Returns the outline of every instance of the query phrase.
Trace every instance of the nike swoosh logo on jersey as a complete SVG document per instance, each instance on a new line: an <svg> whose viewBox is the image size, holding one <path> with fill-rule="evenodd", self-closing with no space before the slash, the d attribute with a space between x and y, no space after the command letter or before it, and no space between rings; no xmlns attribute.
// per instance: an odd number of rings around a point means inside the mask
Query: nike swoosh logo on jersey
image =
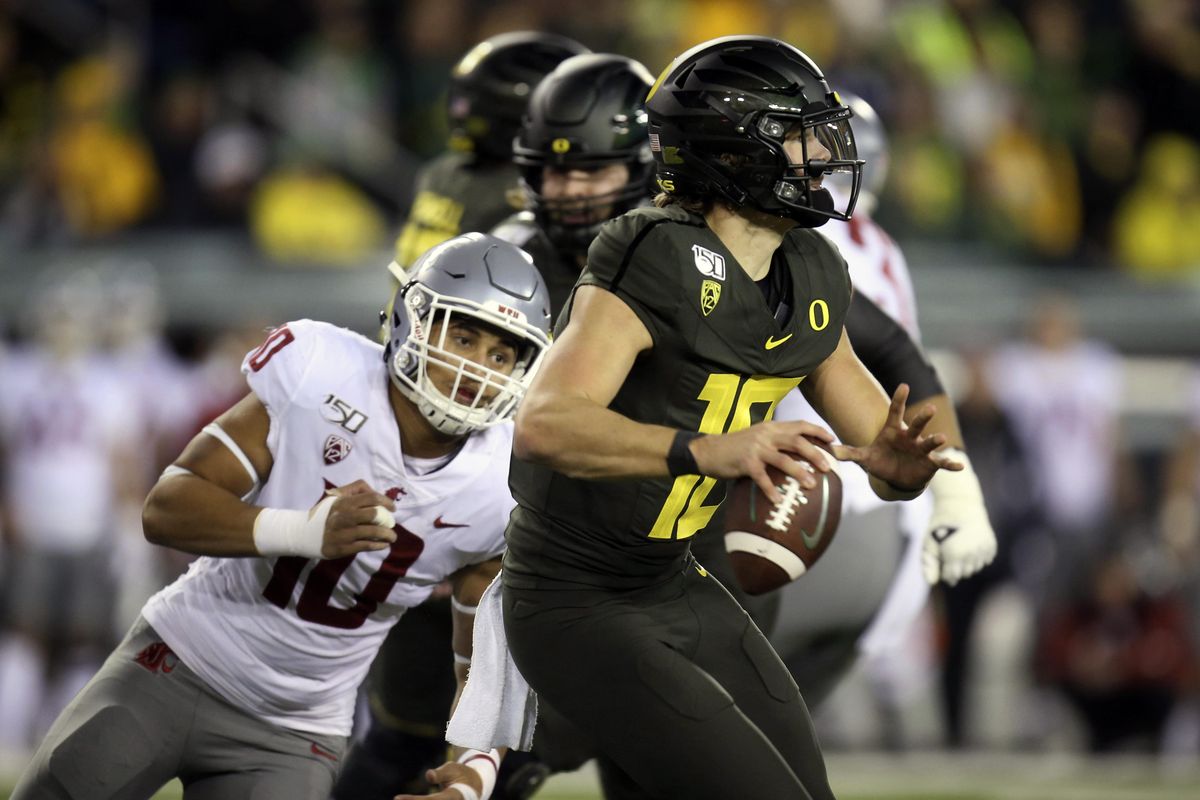
<svg viewBox="0 0 1200 800"><path fill-rule="evenodd" d="M445 522L441 516L440 516L434 520L434 527L438 529L451 528L464 528L469 526L466 524L460 524Z"/></svg>
<svg viewBox="0 0 1200 800"><path fill-rule="evenodd" d="M788 335L776 341L773 336L768 338L767 342L765 344L765 349L771 350L781 345L792 338L793 334L788 334Z"/></svg>
<svg viewBox="0 0 1200 800"><path fill-rule="evenodd" d="M336 755L322 748L315 743L311 743L311 753L318 756L334 761L340 760Z"/></svg>

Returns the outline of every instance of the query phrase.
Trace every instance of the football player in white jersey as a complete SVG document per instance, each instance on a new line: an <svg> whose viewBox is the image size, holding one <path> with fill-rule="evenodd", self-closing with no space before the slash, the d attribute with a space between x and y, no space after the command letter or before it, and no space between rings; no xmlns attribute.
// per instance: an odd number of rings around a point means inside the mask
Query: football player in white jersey
<svg viewBox="0 0 1200 800"><path fill-rule="evenodd" d="M779 591L781 608L771 640L795 675L806 700L815 706L830 692L858 656L865 656L869 670L878 663L890 665L925 603L930 585L939 581L952 585L980 570L995 557L996 543L977 479L966 456L953 405L932 368L919 362L919 352L879 341L897 322L915 342L920 338L913 287L904 254L870 216L886 177L888 154L885 132L876 112L861 98L842 92L843 101L855 111L851 123L860 155L866 160L862 187L853 219L828 223L818 230L837 245L847 263L855 292L869 298L893 323L871 308L873 318L865 316L866 305L852 305L845 324L856 351L889 393L901 380L910 384L909 409L933 403L938 410L927 428L945 435L954 458L967 466L962 472L938 472L924 496L908 503L891 504L878 500L862 470L853 465L837 465L843 481L843 513L838 534L813 571ZM792 392L777 408L775 419L820 420L799 392ZM837 175L826 182L837 193ZM881 535L889 529L900 532L898 536ZM871 676L885 681L892 676L877 674Z"/></svg>
<svg viewBox="0 0 1200 800"><path fill-rule="evenodd" d="M303 319L277 328L242 362L251 392L194 439L149 493L143 514L147 539L201 555L188 573L150 599L123 643L58 719L16 787L13 798L148 798L173 776L182 779L188 800L245 797L326 800L351 730L357 689L390 625L448 577L454 586L456 671L462 684L470 658L472 609L498 569L512 499L507 484L512 435L509 420L549 340L549 298L540 275L525 252L496 238L472 232L447 241L423 255L395 297L386 346L328 324Z"/></svg>

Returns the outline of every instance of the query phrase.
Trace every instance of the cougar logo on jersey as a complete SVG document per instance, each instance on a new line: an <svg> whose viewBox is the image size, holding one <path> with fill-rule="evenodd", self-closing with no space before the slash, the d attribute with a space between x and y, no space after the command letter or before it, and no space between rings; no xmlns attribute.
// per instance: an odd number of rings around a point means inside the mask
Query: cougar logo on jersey
<svg viewBox="0 0 1200 800"><path fill-rule="evenodd" d="M321 414L327 420L340 426L349 432L356 433L360 430L368 419L366 415L350 406L351 405L329 393L322 405Z"/></svg>
<svg viewBox="0 0 1200 800"><path fill-rule="evenodd" d="M353 446L350 442L339 436L331 434L325 441L323 448L323 457L324 463L328 466L338 463L347 457L352 450Z"/></svg>
<svg viewBox="0 0 1200 800"><path fill-rule="evenodd" d="M725 260L723 256L697 244L693 246L694 259L695 265L701 274L723 281L725 277Z"/></svg>

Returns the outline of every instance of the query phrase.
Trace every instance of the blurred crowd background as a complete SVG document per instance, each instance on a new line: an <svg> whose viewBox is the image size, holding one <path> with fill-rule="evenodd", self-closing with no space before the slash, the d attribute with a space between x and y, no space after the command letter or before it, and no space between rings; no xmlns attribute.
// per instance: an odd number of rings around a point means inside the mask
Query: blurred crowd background
<svg viewBox="0 0 1200 800"><path fill-rule="evenodd" d="M896 165L881 220L910 236L977 238L1044 264L1081 263L1158 278L1193 273L1200 262L1200 32L1191 0L517 0L496 3L479 0L234 0L157 3L144 0L7 0L0 4L0 194L6 214L5 237L21 243L88 240L146 228L229 227L246 231L270 255L348 264L382 242L407 206L412 169L444 146L442 95L450 66L474 43L500 30L539 29L564 33L598 50L638 57L655 73L687 45L733 31L774 33L806 50L835 82L872 102L890 126Z"/></svg>
<svg viewBox="0 0 1200 800"><path fill-rule="evenodd" d="M687 46L727 33L770 33L807 51L835 85L865 97L880 113L891 137L891 171L875 218L908 250L923 314L939 322L926 337L952 387L1000 541L1000 557L983 575L935 596L906 649L834 697L820 719L833 746L1131 749L1197 758L1200 750L1200 378L1200 344L1178 327L1200 316L1200 3L1182 0L177 0L0 0L0 456L0 753L23 753L97 665L147 596L179 572L187 560L143 543L139 506L151 482L193 433L246 390L237 366L268 325L302 313L372 331L371 311L386 303L385 265L410 202L415 169L445 146L444 92L451 66L479 39L509 29L562 32L596 50L633 55L656 73ZM4 566L15 547L95 556L88 575L17 575ZM1146 298L1171 298L1172 315L1155 315ZM59 588L54 604L30 603L46 584ZM1005 325L971 326L1001 307Z"/></svg>

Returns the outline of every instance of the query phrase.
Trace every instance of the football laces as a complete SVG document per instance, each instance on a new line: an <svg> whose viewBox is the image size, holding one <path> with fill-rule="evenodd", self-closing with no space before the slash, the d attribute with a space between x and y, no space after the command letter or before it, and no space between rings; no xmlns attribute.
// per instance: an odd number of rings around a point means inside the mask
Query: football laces
<svg viewBox="0 0 1200 800"><path fill-rule="evenodd" d="M788 476L783 484L777 487L782 496L782 501L774 506L766 521L766 525L773 530L780 532L786 531L790 525L793 516L800 505L808 504L808 500L801 487L798 480L793 477ZM804 465L811 473L812 467L805 463Z"/></svg>

